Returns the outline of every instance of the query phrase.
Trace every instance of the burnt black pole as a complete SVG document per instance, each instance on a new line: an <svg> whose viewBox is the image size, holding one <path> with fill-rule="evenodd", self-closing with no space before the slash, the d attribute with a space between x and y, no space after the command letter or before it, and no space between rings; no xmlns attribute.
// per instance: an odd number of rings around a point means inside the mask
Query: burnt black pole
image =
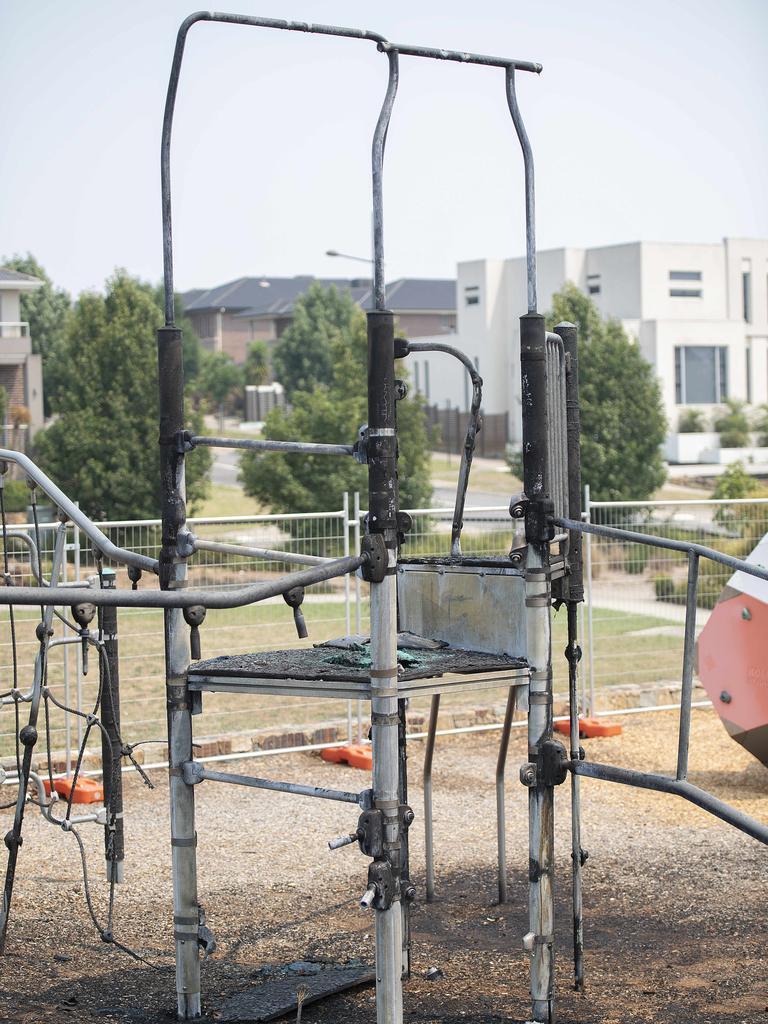
<svg viewBox="0 0 768 1024"><path fill-rule="evenodd" d="M118 653L118 615L116 606L99 607L99 626L103 644L103 654L99 659L101 698L101 718L103 729L101 733L105 807L109 808L110 815L105 825L105 854L107 878L122 883L124 870L124 841L123 796L121 761L119 662ZM105 569L101 575L103 589L114 589L116 580L115 570Z"/></svg>
<svg viewBox="0 0 768 1024"><path fill-rule="evenodd" d="M568 550L568 574L566 582L567 618L567 645L565 653L568 663L570 732L570 759L577 762L580 756L579 744L578 666L582 654L578 639L578 604L584 600L582 550L582 537L580 531L570 531ZM581 522L580 412L578 378L578 342L577 329L572 323L562 322L554 330L562 338L566 359L566 422L568 453L568 497L569 519ZM572 901L574 988L580 992L584 987L582 871L586 856L581 846L580 778L573 772L571 777L572 885Z"/></svg>

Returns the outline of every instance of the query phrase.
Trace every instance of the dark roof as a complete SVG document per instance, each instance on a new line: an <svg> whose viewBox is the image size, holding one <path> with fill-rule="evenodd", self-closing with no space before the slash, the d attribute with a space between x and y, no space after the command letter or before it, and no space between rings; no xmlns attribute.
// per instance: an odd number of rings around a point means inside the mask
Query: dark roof
<svg viewBox="0 0 768 1024"><path fill-rule="evenodd" d="M371 279L349 278L318 278L307 275L288 278L244 277L208 290L194 290L183 295L185 312L191 312L223 309L237 316L248 317L291 314L296 300L308 290L311 284L317 283L324 287L334 286L341 290L349 291L356 302L364 307L370 306L371 290ZM393 282L386 287L389 307L395 312L421 310L453 312L456 308L456 282L452 280L414 279L405 278Z"/></svg>
<svg viewBox="0 0 768 1024"><path fill-rule="evenodd" d="M0 281L27 283L33 282L42 283L41 279L31 275L23 273L7 268L0 267Z"/></svg>

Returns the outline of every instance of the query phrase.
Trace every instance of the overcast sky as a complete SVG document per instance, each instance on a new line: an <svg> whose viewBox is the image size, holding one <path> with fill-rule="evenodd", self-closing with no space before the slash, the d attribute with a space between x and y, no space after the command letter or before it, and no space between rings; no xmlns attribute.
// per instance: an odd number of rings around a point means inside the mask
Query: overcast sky
<svg viewBox="0 0 768 1024"><path fill-rule="evenodd" d="M768 236L768 60L767 0L465 0L390 0L386 5L347 0L233 0L232 11L371 28L397 40L542 61L542 76L519 74L518 93L536 158L539 247L598 245L630 240L713 241L726 236ZM228 26L198 25L191 31L179 93L172 154L177 288L210 286L244 275L352 275L367 271L361 265L324 256L328 247L367 257L370 249L370 140L386 80L386 59L369 43ZM159 137L164 98L177 23L194 8L192 0L0 0L0 256L32 250L57 282L73 292L99 287L117 265L150 280L160 279ZM503 70L401 58L401 86L389 134L385 174L387 276L453 276L457 260L520 255L524 248L521 160L505 103Z"/></svg>

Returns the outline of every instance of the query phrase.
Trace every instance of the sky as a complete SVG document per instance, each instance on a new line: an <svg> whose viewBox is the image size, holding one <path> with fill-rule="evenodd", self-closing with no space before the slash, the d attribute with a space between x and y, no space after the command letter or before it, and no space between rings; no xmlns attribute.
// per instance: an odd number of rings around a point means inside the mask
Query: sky
<svg viewBox="0 0 768 1024"><path fill-rule="evenodd" d="M536 160L538 248L602 245L630 240L715 242L725 236L768 237L768 61L768 2L764 0L579 0L390 0L386 3L233 0L228 11L370 28L392 40L531 59L545 65L541 76L518 73L518 95ZM356 276L369 271L361 264L324 255L329 248L365 257L370 255L370 141L386 83L386 60L371 43L249 28L202 24L191 29L182 73L173 135L172 170L177 289L208 287L246 275ZM100 287L117 266L154 282L162 277L158 151L161 119L176 29L194 7L189 0L0 0L0 256L32 251L56 282L73 293ZM505 102L503 70L402 57L400 86L387 142L384 182L386 276L453 277L458 261L522 255L524 248L522 161Z"/></svg>

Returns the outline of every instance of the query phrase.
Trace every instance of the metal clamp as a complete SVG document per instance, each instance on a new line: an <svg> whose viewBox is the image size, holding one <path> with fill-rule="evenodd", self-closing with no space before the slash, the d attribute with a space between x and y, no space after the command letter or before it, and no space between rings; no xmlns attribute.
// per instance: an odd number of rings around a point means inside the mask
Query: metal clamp
<svg viewBox="0 0 768 1024"><path fill-rule="evenodd" d="M370 583L381 583L387 574L388 562L388 554L383 534L367 534L362 538L361 547L361 554L367 557L367 562L360 568L363 579Z"/></svg>

